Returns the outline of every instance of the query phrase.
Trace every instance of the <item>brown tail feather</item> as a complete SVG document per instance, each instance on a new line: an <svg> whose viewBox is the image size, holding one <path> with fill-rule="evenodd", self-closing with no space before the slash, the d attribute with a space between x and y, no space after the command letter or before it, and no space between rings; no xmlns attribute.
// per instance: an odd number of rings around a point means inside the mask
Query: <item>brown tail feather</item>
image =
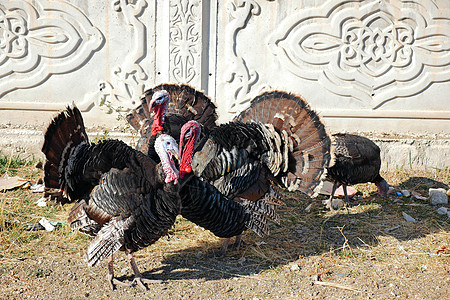
<svg viewBox="0 0 450 300"><path fill-rule="evenodd" d="M161 84L145 92L140 105L129 113L126 118L132 127L140 131L141 136L143 132L148 126L148 122L151 117L151 113L148 104L156 91L164 89L169 93L171 98L168 113L172 112L183 115L185 117L189 120L195 120L207 128L214 126L217 119L216 108L214 103L204 93L193 88L187 85L169 84Z"/></svg>
<svg viewBox="0 0 450 300"><path fill-rule="evenodd" d="M282 141L282 146L279 147L283 157L284 164L279 168L285 172L281 173L281 179L286 186L291 190L300 190L311 196L315 187L319 184L321 176L328 165L330 161L330 139L325 127L320 118L309 106L301 96L281 91L270 91L262 94L253 99L249 108L240 113L234 120L246 122L252 121L267 124L272 124L276 132L278 132ZM269 133L273 134L273 129L266 126ZM286 165L286 155L289 159Z"/></svg>

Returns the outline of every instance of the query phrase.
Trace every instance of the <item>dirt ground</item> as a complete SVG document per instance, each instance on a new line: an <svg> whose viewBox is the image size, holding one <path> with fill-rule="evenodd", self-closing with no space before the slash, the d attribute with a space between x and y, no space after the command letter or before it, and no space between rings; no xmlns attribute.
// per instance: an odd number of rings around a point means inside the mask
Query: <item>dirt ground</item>
<svg viewBox="0 0 450 300"><path fill-rule="evenodd" d="M88 267L83 258L90 238L76 232L71 232L66 224L53 231L26 231L23 224L38 221L44 215L50 220L64 220L71 205L38 207L33 203L42 196L26 190L18 190L0 193L0 213L2 218L0 256L0 299L175 299L450 299L450 218L446 215L438 215L437 210L425 201L391 195L386 199L378 196L374 185L366 184L357 186L363 197L353 209L328 212L321 203L325 196L313 200L300 194L286 194L286 204L278 209L282 220L280 225L272 225L272 235L261 238L249 231L244 234L245 245L238 250L229 251L223 258L208 257L210 253L220 247L221 241L208 232L181 218L169 234L150 247L136 253L137 264L145 276L163 280L162 284L151 284L146 292L136 287L120 287L111 291L105 277L107 272L106 261L94 268ZM400 170L383 175L389 183L397 188L413 190L427 196L429 187L443 187L448 189L450 184L450 170L410 171ZM134 277L123 253L117 253L115 263L115 273L118 278L128 282ZM413 223L404 221L403 211L417 220ZM311 204L310 210L304 210Z"/></svg>

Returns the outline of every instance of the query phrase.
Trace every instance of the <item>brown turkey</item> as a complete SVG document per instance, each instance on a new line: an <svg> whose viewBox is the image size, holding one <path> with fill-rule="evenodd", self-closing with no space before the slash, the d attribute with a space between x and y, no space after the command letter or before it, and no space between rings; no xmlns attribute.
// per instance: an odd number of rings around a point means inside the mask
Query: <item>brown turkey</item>
<svg viewBox="0 0 450 300"><path fill-rule="evenodd" d="M69 220L71 227L94 237L88 248L87 261L90 266L95 266L104 258L109 257L108 268L108 280L112 288L117 284L125 284L114 278L113 265L113 254L118 250L125 251L135 275L132 283L146 289L144 283L155 282L142 277L133 257L133 252L153 244L173 225L181 207L178 182L179 172L173 159L178 157L178 147L174 139L167 135L161 135L155 142L155 149L162 163L157 164L147 156L118 140L106 140L96 144L89 143L80 111L75 107L68 108L55 117L47 129L42 150L46 157L44 182L47 188L63 189L71 201L78 201L71 210Z"/></svg>
<svg viewBox="0 0 450 300"><path fill-rule="evenodd" d="M349 205L347 193L347 186L362 183L370 182L375 183L380 194L385 197L389 189L387 182L379 174L381 164L380 151L379 147L369 139L361 136L350 134L334 134L332 137L332 150L334 163L327 169L327 179L333 182L333 186L330 198L327 202L327 207L332 210L336 208L333 202L333 197L337 187L342 185L345 199L345 204Z"/></svg>
<svg viewBox="0 0 450 300"><path fill-rule="evenodd" d="M154 142L159 133L166 133L174 137L178 141L180 135L181 127L190 120L197 120L203 127L202 133L208 133L210 128L214 127L217 119L216 108L210 99L204 93L184 84L183 85L164 83L146 91L141 99L141 104L130 112L126 117L129 124L139 132L140 138L137 144L136 149L148 155L157 162L158 158L154 151Z"/></svg>
<svg viewBox="0 0 450 300"><path fill-rule="evenodd" d="M299 190L311 196L330 160L330 140L325 128L319 117L300 96L280 91L272 91L263 93L252 100L249 108L242 112L231 122L212 128L209 133L204 136L195 150L191 164L193 173L198 177L214 186L222 194L245 205L253 205L260 208L268 216L276 216L276 212L273 204L279 202L280 196L271 184L291 190ZM180 166L180 177L192 170L183 163ZM181 145L185 137L180 137ZM236 237L238 243L241 236Z"/></svg>

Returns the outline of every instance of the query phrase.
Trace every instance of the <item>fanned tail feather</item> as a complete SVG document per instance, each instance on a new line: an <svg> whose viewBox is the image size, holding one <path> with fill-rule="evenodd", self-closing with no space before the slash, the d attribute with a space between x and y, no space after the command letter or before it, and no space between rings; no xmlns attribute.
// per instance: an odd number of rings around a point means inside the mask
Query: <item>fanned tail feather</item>
<svg viewBox="0 0 450 300"><path fill-rule="evenodd" d="M134 129L138 130L141 136L147 131L150 123L152 122L150 109L148 105L154 93L159 90L165 90L169 93L171 98L168 110L168 113L174 112L183 116L189 120L196 120L206 128L210 128L214 126L217 119L216 106L203 92L199 91L188 85L182 84L181 85L164 83L146 91L141 99L141 104L127 115L126 118L128 122Z"/></svg>
<svg viewBox="0 0 450 300"><path fill-rule="evenodd" d="M270 91L255 97L248 108L235 117L234 121L251 122L258 122L266 126L259 126L272 150L263 158L266 164L275 175L279 174L284 185L290 190L299 190L311 196L314 192L315 187L319 184L327 166L330 162L330 139L325 127L317 113L313 111L301 96L281 91Z"/></svg>
<svg viewBox="0 0 450 300"><path fill-rule="evenodd" d="M44 138L44 142L42 150L46 158L46 162L44 168L44 180L46 187L60 189L65 186L64 170L67 168L69 158L73 150L80 144L88 144L89 140L85 130L84 123L80 112L75 105L73 108L67 107L67 109L55 117L46 131Z"/></svg>

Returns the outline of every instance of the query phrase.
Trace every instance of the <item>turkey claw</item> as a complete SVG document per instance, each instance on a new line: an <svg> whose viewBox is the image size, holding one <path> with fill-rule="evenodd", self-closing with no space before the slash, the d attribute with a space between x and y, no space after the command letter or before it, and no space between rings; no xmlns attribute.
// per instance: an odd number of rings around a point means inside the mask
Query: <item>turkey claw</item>
<svg viewBox="0 0 450 300"><path fill-rule="evenodd" d="M164 281L160 280L157 280L145 278L139 277L135 277L131 284L132 287L135 284L140 287L140 288L144 290L148 290L148 287L143 283L150 284L160 284Z"/></svg>
<svg viewBox="0 0 450 300"><path fill-rule="evenodd" d="M117 285L128 287L131 287L135 285L139 286L140 288L144 290L148 290L148 287L143 283L150 284L159 284L163 282L162 280L156 280L139 277L135 277L131 283L125 283L115 278L109 281L112 290L115 290Z"/></svg>

